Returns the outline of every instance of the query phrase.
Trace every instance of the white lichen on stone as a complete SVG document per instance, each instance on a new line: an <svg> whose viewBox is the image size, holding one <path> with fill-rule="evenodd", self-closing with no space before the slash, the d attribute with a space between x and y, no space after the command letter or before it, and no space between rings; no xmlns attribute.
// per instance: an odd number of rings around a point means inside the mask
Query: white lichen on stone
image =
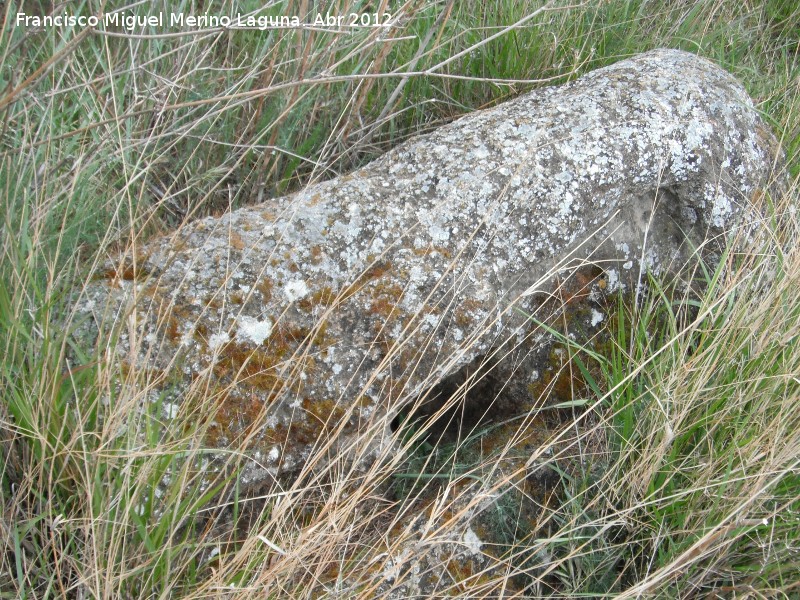
<svg viewBox="0 0 800 600"><path fill-rule="evenodd" d="M711 192L712 198L712 205L711 220L715 227L722 228L735 210L732 201L723 193L718 191L715 193Z"/></svg>
<svg viewBox="0 0 800 600"><path fill-rule="evenodd" d="M218 349L225 345L230 339L230 335L226 332L220 332L211 335L208 340L208 347L211 352L213 352Z"/></svg>
<svg viewBox="0 0 800 600"><path fill-rule="evenodd" d="M260 320L247 316L243 316L238 319L237 323L238 327L236 336L239 341L249 342L257 346L262 344L272 334L272 322L268 319L264 320Z"/></svg>
<svg viewBox="0 0 800 600"><path fill-rule="evenodd" d="M284 294L289 302L293 302L306 296L309 292L309 288L305 281L299 280L288 282L284 288Z"/></svg>
<svg viewBox="0 0 800 600"><path fill-rule="evenodd" d="M463 543L467 548L468 552L474 555L481 555L481 551L483 544L481 540L471 527L468 527L463 536Z"/></svg>

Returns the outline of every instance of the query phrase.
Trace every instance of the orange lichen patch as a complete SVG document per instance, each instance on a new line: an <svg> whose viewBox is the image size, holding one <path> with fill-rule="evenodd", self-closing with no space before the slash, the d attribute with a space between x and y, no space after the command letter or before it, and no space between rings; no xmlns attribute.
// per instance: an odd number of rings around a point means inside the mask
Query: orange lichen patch
<svg viewBox="0 0 800 600"><path fill-rule="evenodd" d="M332 344L327 335L328 325L328 321L319 322L312 331L313 336L311 340L311 343L317 346L321 349L324 349Z"/></svg>
<svg viewBox="0 0 800 600"><path fill-rule="evenodd" d="M314 399L306 398L302 401L302 405L307 414L316 420L328 426L340 420L345 413L344 409L335 401L328 399Z"/></svg>
<svg viewBox="0 0 800 600"><path fill-rule="evenodd" d="M603 381L600 363L591 355L610 357L613 351L615 336L613 332L615 307L611 305L605 307L605 323L602 329L589 336L583 329L586 316L586 310L568 309L563 316L555 321L563 331L577 333L591 353L584 352L575 347L570 348L561 343L554 343L547 358L546 363L539 380L529 385L528 389L533 399L549 397L560 403L572 400L577 396L589 393L589 386L581 368L586 368L594 381Z"/></svg>
<svg viewBox="0 0 800 600"><path fill-rule="evenodd" d="M344 288L340 295L341 301L345 301L365 287L369 282L382 277L392 269L392 263L387 261L379 261L372 264L355 279L355 281Z"/></svg>
<svg viewBox="0 0 800 600"><path fill-rule="evenodd" d="M450 559L447 564L447 570L453 579L452 592L468 593L474 591L477 586L490 584L492 577L481 565L477 558L469 558L462 556L458 558Z"/></svg>
<svg viewBox="0 0 800 600"><path fill-rule="evenodd" d="M213 368L214 375L221 379L236 379L237 383L243 383L265 391L278 390L283 383L278 374L278 366L283 360L282 355L259 349L253 349L245 345L234 342L228 342L220 350Z"/></svg>
<svg viewBox="0 0 800 600"><path fill-rule="evenodd" d="M291 441L303 445L310 445L317 441L323 434L327 435L339 425L346 412L338 403L329 399L317 399L305 398L302 402L302 406L305 413L305 419L299 419L291 424L289 434Z"/></svg>
<svg viewBox="0 0 800 600"><path fill-rule="evenodd" d="M414 248L413 253L417 256L428 256L432 254L438 253L445 258L449 259L452 257L452 253L449 249L439 246L429 245L422 248Z"/></svg>
<svg viewBox="0 0 800 600"><path fill-rule="evenodd" d="M527 386L533 402L547 400L555 403L568 402L572 400L579 394L586 393L588 385L578 365L575 361L569 350L560 344L554 344L549 356L546 368L542 373L539 380ZM584 364L590 363L587 355L580 358Z"/></svg>
<svg viewBox="0 0 800 600"><path fill-rule="evenodd" d="M189 305L181 303L177 303L165 314L159 315L158 320L159 327L170 341L177 342L182 336L185 330L184 328L186 324L191 323L197 319L194 309Z"/></svg>
<svg viewBox="0 0 800 600"><path fill-rule="evenodd" d="M261 292L262 296L264 302L268 302L271 300L272 296L273 283L271 279L265 277L265 278L259 280L255 285L256 289Z"/></svg>
<svg viewBox="0 0 800 600"><path fill-rule="evenodd" d="M524 456L526 460L530 455L530 451L542 445L550 435L550 431L544 419L538 415L532 418L527 418L522 422L513 422L490 428L488 432L479 438L481 451L484 455L499 454L506 450L510 440L514 440L510 455Z"/></svg>
<svg viewBox="0 0 800 600"><path fill-rule="evenodd" d="M297 305L302 311L309 312L316 306L329 307L334 301L336 296L332 289L328 286L322 286L309 295L297 301Z"/></svg>
<svg viewBox="0 0 800 600"><path fill-rule="evenodd" d="M229 240L230 246L237 250L243 250L246 248L246 244L240 234L233 230L231 230L229 234Z"/></svg>
<svg viewBox="0 0 800 600"><path fill-rule="evenodd" d="M362 273L361 278L369 280L380 278L392 269L392 263L387 261L378 261L380 262L375 262Z"/></svg>
<svg viewBox="0 0 800 600"><path fill-rule="evenodd" d="M289 437L289 430L284 424L278 424L273 427L265 431L265 438L269 444L285 445Z"/></svg>
<svg viewBox="0 0 800 600"><path fill-rule="evenodd" d="M563 279L556 279L555 288L552 293L538 292L530 299L538 305L537 310L540 308L550 315L550 319L543 319L552 326L551 317L565 310L575 309L576 305L586 302L590 298L594 285L600 290L606 290L607 282L604 271L596 265L586 265L575 270Z"/></svg>
<svg viewBox="0 0 800 600"><path fill-rule="evenodd" d="M172 249L176 252L180 252L186 249L188 241L188 239L182 235L174 240L172 244Z"/></svg>
<svg viewBox="0 0 800 600"><path fill-rule="evenodd" d="M587 265L577 269L566 279L558 283L555 292L560 299L562 303L568 305L579 301L590 296L592 285L602 280L603 271L599 266L593 265Z"/></svg>
<svg viewBox="0 0 800 600"><path fill-rule="evenodd" d="M546 384L550 388L555 399L561 402L567 402L573 399L586 389L586 382L577 365L572 362L554 370L545 372L544 379Z"/></svg>
<svg viewBox="0 0 800 600"><path fill-rule="evenodd" d="M481 303L474 299L467 299L459 303L454 312L454 321L457 326L462 327L466 327L475 321L475 311L482 307Z"/></svg>
<svg viewBox="0 0 800 600"><path fill-rule="evenodd" d="M296 349L308 336L310 332L309 328L286 323L285 321L280 320L273 326L269 344L274 353L283 358L287 357L292 349Z"/></svg>
<svg viewBox="0 0 800 600"><path fill-rule="evenodd" d="M577 365L571 365L559 370L552 381L552 391L556 399L562 402L567 402L573 399L587 389L586 380L577 368Z"/></svg>
<svg viewBox="0 0 800 600"><path fill-rule="evenodd" d="M237 392L225 395L219 402L214 417L214 426L209 429L207 436L208 443L216 446L229 444L236 440L253 433L256 429L263 428L258 437L262 440L257 444L264 449L278 444L291 453L304 446L308 446L315 443L322 437L330 435L339 425L347 413L345 409L332 400L305 398L301 401L302 413L298 413L290 424L286 425L279 423L271 427L264 427L265 408L275 401L278 394L271 394L266 402L260 400L258 394Z"/></svg>
<svg viewBox="0 0 800 600"><path fill-rule="evenodd" d="M223 393L217 403L213 418L214 426L208 428L206 435L206 440L211 446L229 445L250 434L264 422L265 408L274 398L270 398L266 403L255 394L249 393Z"/></svg>
<svg viewBox="0 0 800 600"><path fill-rule="evenodd" d="M170 315L167 325L166 334L168 338L172 341L177 341L181 337L180 330L180 324L178 319L174 315Z"/></svg>
<svg viewBox="0 0 800 600"><path fill-rule="evenodd" d="M372 406L376 403L370 398L362 395L357 398L354 405L361 408L366 408Z"/></svg>
<svg viewBox="0 0 800 600"><path fill-rule="evenodd" d="M318 324L313 328L290 324L280 321L273 327L270 342L270 346L274 352L282 357L287 357L292 355L301 346L318 346L320 349L326 347L329 343L327 336L328 323L324 321Z"/></svg>
<svg viewBox="0 0 800 600"><path fill-rule="evenodd" d="M148 257L144 255L139 255L133 260L129 257L124 257L119 265L108 269L102 273L102 277L110 280L121 279L125 281L140 281L146 279L150 273L144 265Z"/></svg>
<svg viewBox="0 0 800 600"><path fill-rule="evenodd" d="M399 311L398 304L403 295L403 287L398 284L388 284L380 283L375 286L373 290L371 303L368 309L369 313L383 317L385 319L397 315Z"/></svg>

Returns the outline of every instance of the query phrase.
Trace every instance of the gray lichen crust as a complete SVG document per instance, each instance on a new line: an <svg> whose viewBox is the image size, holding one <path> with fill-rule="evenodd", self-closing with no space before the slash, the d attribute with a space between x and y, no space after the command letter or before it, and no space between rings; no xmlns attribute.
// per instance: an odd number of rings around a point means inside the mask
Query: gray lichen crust
<svg viewBox="0 0 800 600"><path fill-rule="evenodd" d="M538 293L552 290L550 274L589 259L604 268L608 290L637 281L643 269L678 271L698 247L710 261L738 222L758 220L750 201L770 185L775 144L741 86L727 73L706 60L678 51L658 50L601 69L562 86L537 90L491 109L474 113L400 146L356 172L308 187L299 193L186 226L173 235L154 240L135 257L135 266L110 271L108 278L94 283L82 301L82 311L125 318L118 348L119 359L168 374L177 387L170 402L179 407L183 389L202 376L212 382L207 393L219 395L219 410L208 443L222 447L247 433L264 472L297 469L316 443L335 437L341 443L384 413L389 402L413 396L502 344L531 335L529 315L542 303ZM255 432L251 425L262 416L264 421ZM590 316L595 326L603 315Z"/></svg>

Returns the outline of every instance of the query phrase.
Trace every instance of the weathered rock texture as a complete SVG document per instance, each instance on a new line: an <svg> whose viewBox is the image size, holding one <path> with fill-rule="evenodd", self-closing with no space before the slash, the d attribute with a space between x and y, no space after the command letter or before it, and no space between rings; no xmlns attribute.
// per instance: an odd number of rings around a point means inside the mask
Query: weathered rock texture
<svg viewBox="0 0 800 600"><path fill-rule="evenodd" d="M368 423L378 423L392 400L411 399L458 370L462 381L497 349L515 358L497 377L513 376L506 386L511 396L528 394L539 375L528 338L539 335L526 314L536 313L553 284L552 273L589 259L603 269L584 269L576 277L586 295L637 282L641 269L677 271L699 247L710 262L738 219L753 220L752 199L768 186L775 144L741 86L727 73L708 61L680 51L659 50L601 69L563 86L538 90L489 110L477 112L404 144L356 172L308 187L300 193L195 223L152 243L124 266L114 268L91 288L82 310L126 319L118 350L121 359L163 374L173 387L165 413L180 408L188 384L207 374L205 394L216 395L218 410L207 443L223 447L248 434L256 465L244 475L249 480L300 467L313 448L337 440L337 449L368 458L375 448L344 448ZM585 327L601 327L603 314L590 310ZM256 430L252 427L260 413L266 418Z"/></svg>

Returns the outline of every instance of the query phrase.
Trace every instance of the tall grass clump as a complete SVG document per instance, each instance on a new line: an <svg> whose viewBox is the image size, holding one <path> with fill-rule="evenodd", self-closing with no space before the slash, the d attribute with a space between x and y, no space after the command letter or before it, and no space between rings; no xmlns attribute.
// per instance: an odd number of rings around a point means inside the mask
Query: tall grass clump
<svg viewBox="0 0 800 600"><path fill-rule="evenodd" d="M604 430L608 438L607 470L599 476L588 472L583 480L567 486L573 492L561 509L575 513L575 527L590 509L609 530L573 541L566 556L572 570L556 569L581 593L613 592L623 597L661 594L671 588L679 596L713 590L725 596L768 590L792 595L797 579L795 543L800 503L798 480L800 434L796 404L798 390L796 336L800 305L793 290L797 284L797 224L792 193L777 210L780 229L765 224L760 244L747 243L745 253L730 252L716 272L702 275L707 287L702 298L676 297L654 280L641 306L624 308L616 314L614 349L602 359L604 376L595 396L603 409ZM603 569L593 567L599 561L606 561ZM583 580L573 577L580 567Z"/></svg>
<svg viewBox="0 0 800 600"><path fill-rule="evenodd" d="M221 13L296 15L307 22L316 13L391 12L390 28L163 31L153 27L107 33L68 28L14 27L16 11L35 12L39 3L5 3L0 41L0 490L0 598L393 597L415 564L441 578L436 594L465 597L795 596L797 592L800 494L800 262L797 213L800 136L800 9L791 1L603 2L422 1L386 2L285 0L267 4L235 0L213 8ZM543 435L530 437L539 416L523 415L508 423L482 423L455 440L431 438L424 423L410 421L396 432L402 448L356 478L344 460L325 460L324 447L297 478L262 490L241 490L235 472L244 448L228 447L223 469L204 469L218 458L202 444L216 397L206 381L196 381L179 408L164 381L118 360L117 335L133 327L130 315L94 311L99 336L85 340L74 308L86 286L156 235L174 231L187 221L271 198L357 167L414 134L539 85L559 83L642 51L667 45L712 58L741 79L782 143L794 184L780 197L763 199L763 224L733 240L718 269L695 274L703 282L690 293L654 279L638 303L623 303L613 312L603 349L566 344L572 368L588 382ZM159 1L122 6L88 0L67 5L74 14L179 12L202 14L209 3ZM499 532L497 544L479 549L472 571L442 552L463 538L465 522ZM531 521L528 478L545 471L546 498ZM376 423L361 440L365 446L389 423ZM62 13L67 6L41 2L41 9Z"/></svg>

